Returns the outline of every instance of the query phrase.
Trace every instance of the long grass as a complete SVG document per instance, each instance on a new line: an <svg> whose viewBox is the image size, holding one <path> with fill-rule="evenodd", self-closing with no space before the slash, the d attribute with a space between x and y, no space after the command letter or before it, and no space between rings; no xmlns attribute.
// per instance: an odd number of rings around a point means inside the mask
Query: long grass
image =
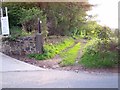
<svg viewBox="0 0 120 90"><path fill-rule="evenodd" d="M88 68L107 68L114 67L117 63L117 59L118 55L117 57L117 52L103 52L105 53L98 52L95 54L91 54L87 52L82 56L82 57L79 63Z"/></svg>

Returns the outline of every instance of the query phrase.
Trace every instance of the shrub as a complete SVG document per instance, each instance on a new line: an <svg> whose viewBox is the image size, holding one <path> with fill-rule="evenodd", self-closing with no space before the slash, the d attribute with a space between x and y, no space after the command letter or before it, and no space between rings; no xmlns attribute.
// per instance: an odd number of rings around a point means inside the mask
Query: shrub
<svg viewBox="0 0 120 90"><path fill-rule="evenodd" d="M111 51L109 50L111 46L110 47L110 42L109 40L105 40L95 39L96 40L92 40L88 43L86 45L84 48L83 53L84 53L79 62L79 63L88 68L99 68L114 67L117 63L117 59L118 55L116 51L114 50L115 51Z"/></svg>
<svg viewBox="0 0 120 90"><path fill-rule="evenodd" d="M91 54L87 52L82 56L82 57L80 61L80 65L81 64L88 68L103 68L114 67L117 63L117 53L113 52L103 52L105 53L98 52L94 54L92 52Z"/></svg>
<svg viewBox="0 0 120 90"><path fill-rule="evenodd" d="M14 41L20 37L29 36L33 34L34 33L30 32L29 33L25 31L24 31L19 27L11 27L10 30L10 36L8 37L3 38L3 41L7 40L10 41Z"/></svg>

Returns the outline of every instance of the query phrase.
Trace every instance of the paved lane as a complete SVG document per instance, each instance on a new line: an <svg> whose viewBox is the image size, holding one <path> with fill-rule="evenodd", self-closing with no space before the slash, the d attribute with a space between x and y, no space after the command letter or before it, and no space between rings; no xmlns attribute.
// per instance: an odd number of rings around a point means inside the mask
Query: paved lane
<svg viewBox="0 0 120 90"><path fill-rule="evenodd" d="M1 59L0 57L0 61L2 61L2 68L0 74L2 74L2 87L5 88L118 88L118 74L116 73L92 73L84 72L82 71L78 73L70 71L66 71L52 70L47 70L31 65L28 64L17 60L5 55L1 53L0 54L2 57Z"/></svg>

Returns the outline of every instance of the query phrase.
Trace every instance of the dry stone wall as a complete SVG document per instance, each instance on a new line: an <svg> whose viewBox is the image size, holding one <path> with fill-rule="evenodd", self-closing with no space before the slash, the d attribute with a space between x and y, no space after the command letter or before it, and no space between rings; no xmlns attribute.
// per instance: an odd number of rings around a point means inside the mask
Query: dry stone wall
<svg viewBox="0 0 120 90"><path fill-rule="evenodd" d="M34 53L36 52L36 43L35 45L36 42L35 37L21 37L23 38L19 38L15 40L11 40L4 38L2 40L2 45L1 52L2 52L8 55L24 55Z"/></svg>

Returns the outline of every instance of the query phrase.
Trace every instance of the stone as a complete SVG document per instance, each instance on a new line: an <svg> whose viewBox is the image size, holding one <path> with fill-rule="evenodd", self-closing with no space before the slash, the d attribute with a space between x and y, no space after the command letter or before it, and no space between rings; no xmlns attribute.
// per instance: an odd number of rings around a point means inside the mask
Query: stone
<svg viewBox="0 0 120 90"><path fill-rule="evenodd" d="M30 50L30 47L26 47L26 51Z"/></svg>
<svg viewBox="0 0 120 90"><path fill-rule="evenodd" d="M25 55L26 53L26 51L22 50L21 53L21 55Z"/></svg>
<svg viewBox="0 0 120 90"><path fill-rule="evenodd" d="M78 73L79 71L80 70L76 70L74 71Z"/></svg>
<svg viewBox="0 0 120 90"><path fill-rule="evenodd" d="M59 65L53 65L52 68L55 68L53 69L58 68L59 68Z"/></svg>
<svg viewBox="0 0 120 90"><path fill-rule="evenodd" d="M78 61L74 62L77 63L78 63Z"/></svg>
<svg viewBox="0 0 120 90"><path fill-rule="evenodd" d="M35 53L36 52L36 48L35 45L36 47L35 43L35 39L34 41L35 37L22 37L20 38L19 38L15 41L4 40L2 43L2 47L1 48L2 52L6 53L6 54L10 53L13 54L11 53L16 54L26 54Z"/></svg>
<svg viewBox="0 0 120 90"><path fill-rule="evenodd" d="M44 68L46 68L45 64L43 67Z"/></svg>

